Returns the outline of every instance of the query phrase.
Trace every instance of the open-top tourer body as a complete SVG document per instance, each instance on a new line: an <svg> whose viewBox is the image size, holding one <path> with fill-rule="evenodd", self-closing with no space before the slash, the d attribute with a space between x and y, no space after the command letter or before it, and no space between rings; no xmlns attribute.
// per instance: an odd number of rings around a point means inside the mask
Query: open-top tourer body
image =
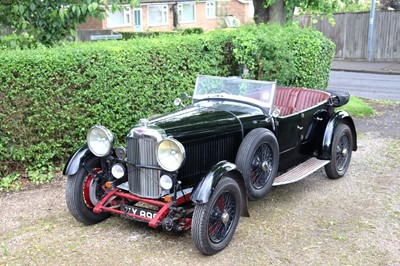
<svg viewBox="0 0 400 266"><path fill-rule="evenodd" d="M247 200L256 200L264 197L274 185L281 185L297 181L324 166L328 177L334 179L342 177L346 172L350 162L352 151L357 150L355 126L349 113L334 110L349 101L349 94L299 88L276 87L276 83L233 78L198 76L191 106L183 106L171 113L142 120L127 133L125 147L114 147L114 134L102 125L93 126L88 132L86 144L71 156L63 172L68 176L66 191L67 206L74 217L85 224L92 224L104 220L111 214L117 214L130 219L148 223L151 227L179 231L191 229L195 245L202 253L210 255L220 251L229 244L241 215L248 215ZM177 98L176 103L181 106L181 100Z"/></svg>

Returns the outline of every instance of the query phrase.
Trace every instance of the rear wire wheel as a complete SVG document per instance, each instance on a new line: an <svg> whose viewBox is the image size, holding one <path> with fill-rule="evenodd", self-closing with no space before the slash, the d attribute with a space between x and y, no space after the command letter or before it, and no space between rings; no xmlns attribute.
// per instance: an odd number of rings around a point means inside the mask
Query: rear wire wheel
<svg viewBox="0 0 400 266"><path fill-rule="evenodd" d="M249 132L244 139L239 148L236 159L236 164L245 179L248 198L251 200L255 200L263 198L270 190L277 173L279 161L279 150L277 141L275 136L271 131L264 128L258 128Z"/></svg>
<svg viewBox="0 0 400 266"><path fill-rule="evenodd" d="M335 129L332 144L331 157L331 161L325 166L325 170L328 177L332 179L337 179L343 177L347 171L351 159L353 144L352 132L348 125L344 124L339 124Z"/></svg>
<svg viewBox="0 0 400 266"><path fill-rule="evenodd" d="M101 174L100 161L96 156L88 160L85 164L85 168L80 167L75 175L68 176L66 187L66 200L67 206L70 212L75 219L85 224L96 224L106 219L111 215L108 213L102 213L98 214L93 212L94 207L101 199L104 195L104 192L98 179L96 179L96 175ZM88 173L86 169L92 169Z"/></svg>
<svg viewBox="0 0 400 266"><path fill-rule="evenodd" d="M204 204L197 204L194 210L192 222L192 237L195 245L199 251L206 255L212 255L221 251L229 244L237 227L240 216L242 201L242 195L238 183L230 177L224 177L219 181L208 202Z"/></svg>

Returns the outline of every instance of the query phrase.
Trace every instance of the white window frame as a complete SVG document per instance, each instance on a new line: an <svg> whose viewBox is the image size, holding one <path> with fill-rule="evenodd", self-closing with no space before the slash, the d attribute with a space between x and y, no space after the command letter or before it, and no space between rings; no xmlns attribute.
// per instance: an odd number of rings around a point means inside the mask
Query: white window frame
<svg viewBox="0 0 400 266"><path fill-rule="evenodd" d="M122 9L122 11L120 10L115 11L118 12L122 13L123 19L123 23L121 24L109 25L110 21L109 18L110 18L109 14L113 14L109 11L107 11L107 27L109 28L113 28L130 26L132 23L131 14L131 10L130 6L123 6ZM110 9L111 11L111 7L110 5Z"/></svg>
<svg viewBox="0 0 400 266"><path fill-rule="evenodd" d="M147 20L148 26L153 26L168 25L168 20L169 14L168 5L159 5L155 4L157 5L148 5L147 10ZM150 18L150 8L158 8L161 7L161 23L155 22L157 23L152 22Z"/></svg>
<svg viewBox="0 0 400 266"><path fill-rule="evenodd" d="M134 31L141 31L139 32L143 31L143 12L142 8L134 8L133 11L133 19ZM138 26L136 23L136 18L135 16L137 12L138 12L140 23Z"/></svg>
<svg viewBox="0 0 400 266"><path fill-rule="evenodd" d="M248 4L248 18L252 18L254 17L254 13L255 11L254 9L254 5L253 1L249 1Z"/></svg>
<svg viewBox="0 0 400 266"><path fill-rule="evenodd" d="M210 1L206 1L206 18L216 18L216 2L212 0Z"/></svg>
<svg viewBox="0 0 400 266"><path fill-rule="evenodd" d="M194 2L183 2L179 4L178 4L177 8L178 12L178 22L181 23L191 23L196 21L196 3ZM193 20L182 20L183 6L184 5L191 5L193 8Z"/></svg>

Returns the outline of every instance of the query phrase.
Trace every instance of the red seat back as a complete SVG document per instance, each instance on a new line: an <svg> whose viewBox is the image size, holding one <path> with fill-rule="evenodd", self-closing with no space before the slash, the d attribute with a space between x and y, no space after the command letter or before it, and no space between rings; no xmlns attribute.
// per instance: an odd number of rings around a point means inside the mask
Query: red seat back
<svg viewBox="0 0 400 266"><path fill-rule="evenodd" d="M319 103L329 98L329 94L325 92L316 90L304 89L302 89L299 93L294 107L295 107L296 110L304 110L318 104Z"/></svg>
<svg viewBox="0 0 400 266"><path fill-rule="evenodd" d="M276 89L275 104L275 108L280 109L280 116L283 116L306 109L326 100L330 97L328 93L321 91L309 89L299 88L284 88L280 87Z"/></svg>

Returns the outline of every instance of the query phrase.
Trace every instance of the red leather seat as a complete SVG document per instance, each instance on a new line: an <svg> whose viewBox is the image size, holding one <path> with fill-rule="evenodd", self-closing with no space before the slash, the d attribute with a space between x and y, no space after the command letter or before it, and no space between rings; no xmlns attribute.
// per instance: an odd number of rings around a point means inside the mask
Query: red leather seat
<svg viewBox="0 0 400 266"><path fill-rule="evenodd" d="M276 106L294 107L296 102L297 96L299 92L299 89L297 88L276 88L276 92L275 103Z"/></svg>
<svg viewBox="0 0 400 266"><path fill-rule="evenodd" d="M330 97L328 93L322 91L300 88L286 88L281 87L277 88L276 87L275 106L276 109L280 109L280 116L285 116L299 111L304 110L317 104L323 101L328 99Z"/></svg>
<svg viewBox="0 0 400 266"><path fill-rule="evenodd" d="M329 94L325 92L321 91L306 89L302 89L298 94L296 102L294 106L296 110L304 110L313 106L329 98Z"/></svg>
<svg viewBox="0 0 400 266"><path fill-rule="evenodd" d="M285 116L287 115L295 112L295 108L294 107L280 106L275 106L275 108L280 110L280 116Z"/></svg>
<svg viewBox="0 0 400 266"><path fill-rule="evenodd" d="M289 114L294 113L296 110L295 106L297 97L299 92L299 88L283 88L279 87L281 88L276 88L275 104L275 108L280 109L280 116L285 116Z"/></svg>

